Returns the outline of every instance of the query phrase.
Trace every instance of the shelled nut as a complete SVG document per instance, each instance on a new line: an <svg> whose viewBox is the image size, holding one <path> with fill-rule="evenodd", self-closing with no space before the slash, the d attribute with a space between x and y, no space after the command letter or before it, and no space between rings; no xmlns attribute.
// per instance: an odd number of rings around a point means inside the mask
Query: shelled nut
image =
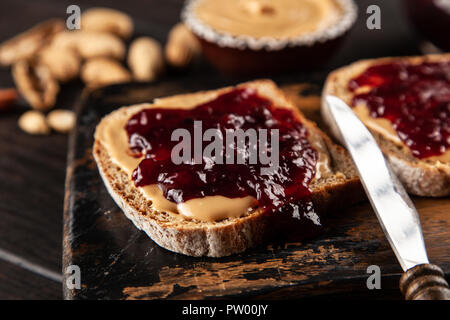
<svg viewBox="0 0 450 320"><path fill-rule="evenodd" d="M200 55L201 50L200 45L198 41L188 28L182 23L177 23L171 30L169 34L168 41L165 48L165 55L166 59L170 65L180 68L185 67L191 63L196 57Z"/></svg>
<svg viewBox="0 0 450 320"><path fill-rule="evenodd" d="M157 40L147 37L142 37L133 41L130 47L128 57L128 64L132 72L135 79L139 81L151 81L156 79L164 70L164 61L161 44Z"/></svg>
<svg viewBox="0 0 450 320"><path fill-rule="evenodd" d="M74 112L69 110L56 109L56 110L51 111L47 116L47 121L50 127L54 130L58 132L65 133L70 132L73 128L75 124L75 120L76 120Z"/></svg>
<svg viewBox="0 0 450 320"><path fill-rule="evenodd" d="M81 63L81 59L79 55L73 50L69 49L59 48L53 45L50 45L40 50L39 55L39 61L43 64L47 66L51 73L53 77L59 81L64 82L70 81L78 76L80 71Z"/></svg>
<svg viewBox="0 0 450 320"><path fill-rule="evenodd" d="M36 135L45 134L50 134L50 128L46 121L46 119L43 113L35 110L31 110L24 113L19 119L18 123L20 128L24 131L30 134Z"/></svg>
<svg viewBox="0 0 450 320"><path fill-rule="evenodd" d="M116 35L124 39L128 38L132 35L133 31L133 22L130 16L120 11L108 8L92 8L85 11L81 16L81 22L82 30L91 31L108 32Z"/></svg>
<svg viewBox="0 0 450 320"><path fill-rule="evenodd" d="M107 85L115 83L127 82L131 80L131 75L120 63L115 60L106 58L94 58L89 60L82 66L81 75L82 80L90 87L94 87Z"/></svg>
<svg viewBox="0 0 450 320"><path fill-rule="evenodd" d="M126 49L122 40L118 37L112 34L104 32L88 31L66 31L57 34L52 41L52 46L61 49L68 49L73 50L77 53L84 59L88 59L98 57L107 57L121 60L124 58Z"/></svg>

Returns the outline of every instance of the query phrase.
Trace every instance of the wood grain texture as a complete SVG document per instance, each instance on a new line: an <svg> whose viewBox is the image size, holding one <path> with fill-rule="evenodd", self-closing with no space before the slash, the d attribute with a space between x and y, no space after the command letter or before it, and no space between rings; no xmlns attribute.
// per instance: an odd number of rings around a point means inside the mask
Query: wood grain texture
<svg viewBox="0 0 450 320"><path fill-rule="evenodd" d="M19 256L26 260L60 274L62 266L62 217L64 197L64 185L67 151L67 135L55 134L44 137L31 136L18 129L17 122L20 114L29 109L25 101L21 100L11 112L0 112L0 248ZM136 23L140 33L151 34L163 41L170 27L178 21L182 0L168 1L155 1L145 2L133 0L125 2L119 1L97 1L83 0L76 2L83 10L89 7L101 5L115 7L136 15ZM51 0L32 1L22 0L1 0L0 5L0 42L5 40L41 21L53 17L66 17L66 8L72 2ZM32 299L61 298L61 284L45 280L51 283L42 287L31 285L41 276L18 266L9 266L8 270L0 266L0 299ZM81 83L75 82L63 86L57 104L58 108L71 109L79 98ZM0 68L0 88L10 87L14 86L9 68ZM0 263L7 263L0 255Z"/></svg>
<svg viewBox="0 0 450 320"><path fill-rule="evenodd" d="M272 243L232 256L218 259L210 258L195 258L173 253L159 247L142 232L137 230L124 216L108 194L99 176L91 152L93 130L100 117L121 105L149 101L153 98L192 90L219 87L226 84L218 80L212 81L208 78L200 79L195 83L190 82L188 77L152 84L116 86L98 90L86 96L79 110L79 123L71 141L66 192L64 243L64 265L77 264L82 268L82 290L65 290L65 297L72 299L96 298L117 299L162 299L269 298L288 298L334 296L344 293L352 297L375 297L382 293L370 291L366 288L367 267L374 264L381 267L383 296L401 298L398 283L401 270L371 208L367 203L352 207L343 211L330 213L325 234L315 239L301 243ZM450 222L448 218L450 199L428 199L418 198L414 200L420 214L430 259L448 273L450 269L450 259L448 255ZM285 88L290 97L298 103L306 106L311 117L317 117L319 99L309 93L315 86L295 85ZM278 78L282 82L291 82L290 78Z"/></svg>
<svg viewBox="0 0 450 320"><path fill-rule="evenodd" d="M0 185L0 210L2 219L0 219L0 242L1 248L26 258L43 266L59 272L61 268L61 243L56 239L62 237L60 222L63 203L62 199L64 191L62 187L65 175L64 165L66 161L66 136L56 134L45 138L30 136L20 130L17 126L16 122L19 115L15 113L2 118L0 136L0 176L3 181Z"/></svg>
<svg viewBox="0 0 450 320"><path fill-rule="evenodd" d="M1 299L15 300L20 299L61 299L62 297L61 283L53 281L34 273L28 271L16 265L0 260L0 287Z"/></svg>

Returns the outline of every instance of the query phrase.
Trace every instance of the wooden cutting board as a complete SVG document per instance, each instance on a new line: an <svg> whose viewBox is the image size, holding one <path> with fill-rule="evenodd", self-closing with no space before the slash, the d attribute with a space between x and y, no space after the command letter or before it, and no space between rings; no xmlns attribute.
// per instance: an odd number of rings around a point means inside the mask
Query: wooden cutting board
<svg viewBox="0 0 450 320"><path fill-rule="evenodd" d="M93 132L100 118L120 106L150 101L154 98L179 93L217 87L230 84L230 80L204 78L193 80L180 76L175 79L154 84L133 84L112 86L84 94L78 109L78 124L71 137L69 149L64 213L63 266L65 271L68 265L79 265L81 272L81 289L68 289L63 280L65 297L69 299L155 299L260 298L276 299L321 297L370 298L401 298L398 288L398 281L402 271L395 258L370 206L366 202L343 211L330 213L326 233L316 239L301 243L272 243L225 258L194 258L170 252L158 246L124 216L105 189L92 156ZM450 269L450 199L413 198L419 212L430 261L441 266L448 277ZM283 87L285 91L301 108L307 117L320 122L318 111L320 86L302 83ZM380 290L368 290L366 284L368 276L367 269L371 265L379 265L382 277ZM293 82L289 79L281 82Z"/></svg>

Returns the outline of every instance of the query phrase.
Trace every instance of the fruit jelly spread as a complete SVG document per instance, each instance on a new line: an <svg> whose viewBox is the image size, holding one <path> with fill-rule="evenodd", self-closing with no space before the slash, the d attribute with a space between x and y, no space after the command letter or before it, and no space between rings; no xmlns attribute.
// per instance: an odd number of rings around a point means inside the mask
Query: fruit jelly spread
<svg viewBox="0 0 450 320"><path fill-rule="evenodd" d="M310 198L311 191L308 185L315 175L315 167L318 157L317 151L312 147L308 139L308 131L290 109L275 107L271 101L257 94L255 90L250 88L237 88L220 95L213 100L190 109L172 108L150 108L142 110L130 118L125 128L129 138L130 149L135 156L145 156L133 173L132 178L136 186L156 184L162 189L164 195L168 200L179 203L196 198L219 195L231 198L254 196L269 218L276 217L276 225L292 229L289 238L298 239L317 234L322 228L319 216L314 212ZM268 175L262 175L260 160L255 164L231 164L211 162L175 164L171 158L171 150L180 141L171 141L172 132L176 129L183 128L187 130L194 136L194 121L202 121L203 131L210 128L219 129L225 138L225 129L257 129L279 129L279 159L277 168ZM267 146L270 150L272 142L269 138ZM203 142L203 150L209 142ZM237 151L235 143L234 148L235 156Z"/></svg>
<svg viewBox="0 0 450 320"><path fill-rule="evenodd" d="M426 62L419 64L411 64L404 62L395 62L377 65L370 67L357 77L348 82L348 89L353 92L364 86L370 86L370 91L355 95L352 102L353 106L363 103L367 105L371 117L388 119L391 123L401 141L409 148L414 156L420 159L442 155L449 149L450 141L450 62Z"/></svg>

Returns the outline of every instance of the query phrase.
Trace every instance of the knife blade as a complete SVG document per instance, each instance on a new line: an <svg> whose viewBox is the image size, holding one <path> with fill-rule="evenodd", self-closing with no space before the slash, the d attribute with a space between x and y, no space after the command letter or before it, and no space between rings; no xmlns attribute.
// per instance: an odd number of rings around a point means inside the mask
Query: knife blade
<svg viewBox="0 0 450 320"><path fill-rule="evenodd" d="M429 263L417 211L402 185L392 171L373 137L364 125L345 102L334 96L326 95L322 104L322 115L328 122L332 131L342 142L348 150L358 172L362 184L385 234L401 266L405 272L400 279L400 289L406 300L450 300L450 290L443 271L439 266Z"/></svg>
<svg viewBox="0 0 450 320"><path fill-rule="evenodd" d="M369 131L345 102L335 96L327 95L322 111L329 122L333 131L349 151L357 170L366 193L384 232L403 270L406 271L418 265L429 263L417 211L402 185L390 168L375 140Z"/></svg>

